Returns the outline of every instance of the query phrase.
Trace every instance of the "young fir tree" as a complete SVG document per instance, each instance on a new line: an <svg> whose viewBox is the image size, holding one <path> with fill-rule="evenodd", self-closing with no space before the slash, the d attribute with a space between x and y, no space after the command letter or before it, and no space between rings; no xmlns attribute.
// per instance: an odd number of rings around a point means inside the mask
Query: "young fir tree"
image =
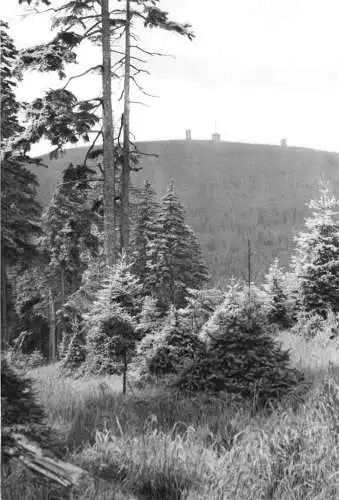
<svg viewBox="0 0 339 500"><path fill-rule="evenodd" d="M144 337L138 345L136 358L133 363L134 372L134 376L138 375L138 378L147 380L149 375L159 377L177 373L187 364L200 357L204 349L204 345L199 339L196 334L192 333L187 322L181 318L175 308L172 305L160 331L150 333Z"/></svg>
<svg viewBox="0 0 339 500"><path fill-rule="evenodd" d="M269 303L268 310L268 319L270 323L276 324L283 328L288 328L290 325L290 319L288 313L288 300L285 283L285 276L279 264L279 260L275 259L269 270L268 274L266 276L266 281L264 288L267 294Z"/></svg>
<svg viewBox="0 0 339 500"><path fill-rule="evenodd" d="M322 184L320 191L320 199L309 202L309 207L312 211L312 217L306 220L306 231L299 234L296 239L297 243L296 255L294 259L294 270L299 283L301 295L301 305L307 313L313 311L326 318L328 310L339 312L339 202L330 192L328 184Z"/></svg>
<svg viewBox="0 0 339 500"><path fill-rule="evenodd" d="M187 294L187 288L191 285L192 279L192 239L185 221L185 211L174 189L173 181L162 199L158 220L160 227L160 232L153 242L149 242L149 256L153 257L149 264L149 275L153 282L153 293L159 299L161 303L167 306L171 304L178 308L185 305L185 298Z"/></svg>
<svg viewBox="0 0 339 500"><path fill-rule="evenodd" d="M225 294L223 291L215 289L202 289L204 290L188 289L187 306L180 311L183 317L187 318L191 326L192 331L198 334L203 326L213 314L215 310L225 299Z"/></svg>
<svg viewBox="0 0 339 500"><path fill-rule="evenodd" d="M133 273L136 274L144 285L144 290L146 295L152 292L150 269L152 265L152 256L149 252L150 247L154 241L159 231L160 226L157 222L157 218L159 210L159 206L155 199L155 193L148 181L145 182L139 196L140 198L137 204L137 211L136 218L132 235L132 250L131 255L133 263L132 268Z"/></svg>
<svg viewBox="0 0 339 500"><path fill-rule="evenodd" d="M74 335L78 344L82 344L83 340L85 343L84 333L84 329L86 322L84 318L90 311L99 291L103 286L108 275L108 270L104 256L99 254L96 258L90 261L82 276L80 287L74 293L69 296L57 313L57 319L59 327L63 334L59 349L59 354L61 359L67 359L67 364L74 366L78 364L79 355L76 355L76 359L73 359L74 348L70 346ZM79 326L75 330L74 327L75 324ZM82 332L78 336L77 332Z"/></svg>
<svg viewBox="0 0 339 500"><path fill-rule="evenodd" d="M303 380L302 374L295 370L289 369L289 351L282 351L280 347L269 334L266 321L266 316L254 301L250 302L244 293L240 292L236 297L233 293L232 301L226 298L224 303L216 309L213 315L203 328L200 338L204 341L206 348L206 354L195 362L181 373L175 385L185 391L225 391L237 394L250 399L258 406L287 395L293 388Z"/></svg>
<svg viewBox="0 0 339 500"><path fill-rule="evenodd" d="M136 318L140 311L142 287L137 277L130 272L130 267L123 258L111 271L104 285L99 291L90 312L85 318L87 322L86 329L88 333L86 338L87 346L87 363L90 371L96 373L111 373L116 371L118 362L123 362L123 392L126 393L127 374L128 364L134 351L137 338L136 333Z"/></svg>

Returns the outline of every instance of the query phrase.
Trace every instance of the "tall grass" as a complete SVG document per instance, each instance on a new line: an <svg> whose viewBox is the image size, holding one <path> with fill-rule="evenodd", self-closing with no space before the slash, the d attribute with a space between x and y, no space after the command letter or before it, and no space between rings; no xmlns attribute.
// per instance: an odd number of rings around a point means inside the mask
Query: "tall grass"
<svg viewBox="0 0 339 500"><path fill-rule="evenodd" d="M93 378L77 380L62 377L57 365L32 370L29 374L33 378L40 400L46 409L49 424L60 432L65 446L65 457L90 471L93 480L72 497L82 499L141 498L169 500L190 499L240 500L244 499L327 500L339 498L339 367L338 352L334 345L321 346L303 341L284 332L278 337L284 347L291 349L291 364L306 371L306 376L314 382L305 402L294 408L285 406L268 413L252 415L250 405L226 394L185 398L157 387L143 391L130 392L125 398L121 394L121 380L117 377ZM25 471L15 470L4 482L4 499L20 498L31 500L35 499L58 498L57 492L35 484ZM68 498L64 492L59 498Z"/></svg>

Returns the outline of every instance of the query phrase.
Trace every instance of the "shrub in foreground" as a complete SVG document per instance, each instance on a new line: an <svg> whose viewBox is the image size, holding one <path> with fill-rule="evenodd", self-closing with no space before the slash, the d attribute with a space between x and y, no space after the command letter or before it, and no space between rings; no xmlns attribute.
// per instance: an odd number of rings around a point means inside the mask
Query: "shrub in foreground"
<svg viewBox="0 0 339 500"><path fill-rule="evenodd" d="M289 367L289 353L281 349L280 345L276 343L268 333L265 317L261 311L249 302L241 300L232 303L226 302L216 310L212 318L205 326L201 335L206 345L206 354L201 356L182 371L173 385L183 391L189 392L210 390L214 392L223 391L238 394L246 398L251 398L257 407L282 398L304 381L303 373Z"/></svg>

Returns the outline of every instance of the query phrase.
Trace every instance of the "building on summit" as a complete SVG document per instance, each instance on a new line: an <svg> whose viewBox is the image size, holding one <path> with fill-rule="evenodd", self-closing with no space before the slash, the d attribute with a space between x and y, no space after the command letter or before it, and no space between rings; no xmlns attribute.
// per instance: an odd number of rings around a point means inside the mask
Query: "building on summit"
<svg viewBox="0 0 339 500"><path fill-rule="evenodd" d="M186 131L186 139L187 141L191 141L191 131L192 130L188 129Z"/></svg>
<svg viewBox="0 0 339 500"><path fill-rule="evenodd" d="M212 142L215 143L220 142L221 138L220 134L217 131L217 125L215 120L215 130L213 134L212 135Z"/></svg>
<svg viewBox="0 0 339 500"><path fill-rule="evenodd" d="M220 142L221 138L220 134L216 132L215 131L212 135L212 142L215 143Z"/></svg>

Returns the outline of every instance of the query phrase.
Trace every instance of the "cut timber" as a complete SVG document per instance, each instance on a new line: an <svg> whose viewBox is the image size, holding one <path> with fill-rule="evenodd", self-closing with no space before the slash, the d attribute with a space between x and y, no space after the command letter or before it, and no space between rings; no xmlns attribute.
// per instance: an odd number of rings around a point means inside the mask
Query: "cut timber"
<svg viewBox="0 0 339 500"><path fill-rule="evenodd" d="M84 479L88 476L88 472L75 465L62 461L57 458L48 450L43 449L39 444L23 434L4 430L3 428L2 435L2 452L5 458L13 459L17 460L32 471L41 475L47 479L55 482L64 487L79 487Z"/></svg>

